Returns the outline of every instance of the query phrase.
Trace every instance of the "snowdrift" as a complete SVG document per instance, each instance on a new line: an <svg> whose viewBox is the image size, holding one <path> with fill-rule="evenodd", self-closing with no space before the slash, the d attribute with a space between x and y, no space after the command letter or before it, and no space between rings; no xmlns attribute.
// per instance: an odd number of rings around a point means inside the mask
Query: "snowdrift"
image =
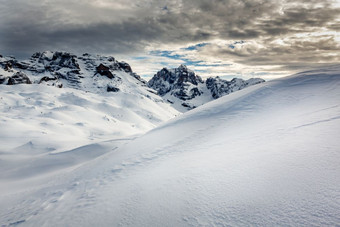
<svg viewBox="0 0 340 227"><path fill-rule="evenodd" d="M17 181L13 179L0 180L1 185L7 184L7 189L1 189L0 204L0 219L2 225L43 226L220 226L312 226L335 226L339 224L340 194L340 139L340 66L327 69L307 72L253 86L226 96L190 111L150 131L145 135L125 141L110 141L109 146L112 150L80 167L63 172L52 179ZM90 147L89 149L101 151L101 147Z"/></svg>

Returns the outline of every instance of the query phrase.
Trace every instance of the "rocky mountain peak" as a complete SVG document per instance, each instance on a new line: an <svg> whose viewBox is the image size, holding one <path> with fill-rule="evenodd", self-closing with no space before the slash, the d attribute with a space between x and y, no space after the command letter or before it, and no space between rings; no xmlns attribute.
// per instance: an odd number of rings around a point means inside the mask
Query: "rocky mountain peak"
<svg viewBox="0 0 340 227"><path fill-rule="evenodd" d="M183 71L187 72L188 69L186 65L181 64L177 69L179 71Z"/></svg>
<svg viewBox="0 0 340 227"><path fill-rule="evenodd" d="M158 94L162 96L171 91L173 95L180 99L185 100L193 98L201 93L198 89L191 90L193 89L187 89L192 85L197 85L203 82L202 78L197 75L192 71L188 69L186 65L181 65L177 68L171 69L164 68L155 74L153 78L148 82L148 86L156 90Z"/></svg>
<svg viewBox="0 0 340 227"><path fill-rule="evenodd" d="M211 77L206 80L206 85L207 87L211 92L212 97L215 99L219 98L223 96L242 89L247 87L253 85L260 83L265 82L265 80L258 78L252 78L248 80L244 80L239 78L234 78L230 81L225 80L220 78L221 77L217 77L213 78Z"/></svg>
<svg viewBox="0 0 340 227"><path fill-rule="evenodd" d="M264 82L264 80L257 78L253 78L248 80L244 80L239 78L235 78L230 81L225 80L217 76L209 78L205 81L191 70L185 65L181 65L177 68L170 69L164 68L156 73L152 79L148 82L148 86L157 91L159 95L164 97L169 102L179 107L178 110L182 111L182 108L191 109L206 102L220 97L249 86ZM181 103L179 105L175 103Z"/></svg>

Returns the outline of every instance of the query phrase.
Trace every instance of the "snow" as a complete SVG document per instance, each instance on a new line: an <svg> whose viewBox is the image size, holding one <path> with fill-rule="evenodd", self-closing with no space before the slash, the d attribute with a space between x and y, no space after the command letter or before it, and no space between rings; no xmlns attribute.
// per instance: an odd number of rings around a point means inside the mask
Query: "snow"
<svg viewBox="0 0 340 227"><path fill-rule="evenodd" d="M156 73L153 78L148 81L148 86L156 90L160 96L162 96L164 100L168 102L177 110L183 113L193 109L206 103L231 93L259 83L266 82L262 79L258 78L252 78L246 81L239 78L235 78L230 81L225 80L218 77L211 77L206 80L204 80L184 65L180 65L178 68L168 69L164 68Z"/></svg>
<svg viewBox="0 0 340 227"><path fill-rule="evenodd" d="M110 93L98 94L89 93L79 90L67 88L59 88L33 84L35 85L21 85L11 86L1 85L0 109L2 114L0 121L0 127L7 130L0 130L0 137L2 141L0 150L12 149L16 146L21 145L30 141L36 144L40 144L44 143L54 149L67 149L94 141L110 139L142 133L153 128L158 124L173 117L177 112L164 103L155 103L153 100L140 95L119 92L114 94Z"/></svg>
<svg viewBox="0 0 340 227"><path fill-rule="evenodd" d="M176 90L167 93L163 96L162 96L164 100L165 100L172 104L170 105L178 111L182 113L186 112L188 111L188 107L183 106L182 103L186 103L189 107L191 109L190 107L197 107L214 100L209 90L206 86L206 85L202 83L197 85L198 86L194 86L190 85L193 87L197 87L202 93L200 96L196 96L195 98L187 100L184 101L174 96L173 94ZM186 90L190 91L190 88Z"/></svg>
<svg viewBox="0 0 340 227"><path fill-rule="evenodd" d="M303 73L255 85L208 103L162 124L143 135L112 138L103 136L103 140L81 145L77 148L61 151L46 151L48 155L35 155L35 142L22 143L29 133L18 139L17 148L10 151L1 146L0 161L0 224L6 226L195 226L339 226L340 194L340 142L338 137L340 130L340 66L327 69ZM6 132L1 125L1 145L7 141L7 129L11 124L6 121L16 124L17 133L27 132L32 122L26 122L31 118L38 123L44 121L34 114L34 109L30 110L21 94L29 91L15 92L1 86L1 94L6 100L19 109L26 105L24 115L22 110L6 113L2 104L1 124L6 124ZM79 103L79 108L94 108L95 96L75 93L78 98L67 97L71 104L66 103L63 108L73 108L74 102ZM47 136L44 140L46 150L56 137ZM52 111L50 121L60 117ZM93 130L86 125L79 132ZM15 117L24 119L21 123L14 121ZM63 101L60 94L55 105ZM80 120L86 118L78 111ZM38 167L35 162L47 165ZM93 123L101 121L94 117ZM25 162L31 156L31 163ZM16 169L10 169L17 162Z"/></svg>

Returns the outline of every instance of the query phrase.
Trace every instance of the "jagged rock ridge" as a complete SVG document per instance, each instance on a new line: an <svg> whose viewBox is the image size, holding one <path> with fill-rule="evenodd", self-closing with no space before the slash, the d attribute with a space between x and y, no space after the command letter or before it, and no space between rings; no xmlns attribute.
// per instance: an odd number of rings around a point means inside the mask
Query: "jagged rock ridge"
<svg viewBox="0 0 340 227"><path fill-rule="evenodd" d="M114 57L110 56L91 55L86 53L80 56L65 52L56 52L47 51L34 53L28 60L23 61L19 61L12 57L4 57L0 55L0 84L12 85L19 84L43 84L60 88L67 87L84 90L88 92L101 93L111 92L112 93L120 92L142 94L148 98L152 96L154 100L165 100L178 110L182 112L189 110L212 100L252 85L264 82L264 80L256 78L248 80L244 80L235 78L230 81L224 80L218 77L214 78L209 78L205 81L193 71L181 64L178 68L170 69L164 68L155 74L153 78L148 82L132 71L131 67L128 63L117 61ZM164 97L162 99L158 95Z"/></svg>
<svg viewBox="0 0 340 227"><path fill-rule="evenodd" d="M213 78L211 77L206 80L206 85L207 87L211 92L212 97L215 99L219 98L223 96L231 93L245 88L249 86L264 82L266 82L262 79L258 78L252 78L248 80L244 80L239 78L234 78L230 81L224 80L217 76L217 77Z"/></svg>
<svg viewBox="0 0 340 227"><path fill-rule="evenodd" d="M118 88L123 85L122 76L130 77L130 81L141 86L146 90L150 90L146 86L146 82L140 76L133 72L129 64L125 62L119 62L114 57L110 56L91 55L86 53L79 57L73 54L66 52L56 52L47 51L34 53L28 60L23 61L19 61L12 57L6 57L0 56L0 84L14 85L23 83L28 84L32 83L43 84L59 87L70 87L87 91L100 92L117 92L125 88Z"/></svg>
<svg viewBox="0 0 340 227"><path fill-rule="evenodd" d="M174 96L182 100L190 100L203 93L197 87L193 87L190 85L195 85L202 84L203 82L202 78L196 75L193 71L188 69L185 65L180 65L179 67L174 69L170 69L164 68L157 73L148 83L148 87L155 89L158 93L158 94L162 96L169 92Z"/></svg>
<svg viewBox="0 0 340 227"><path fill-rule="evenodd" d="M170 103L173 104L176 109L183 111L194 108L207 102L216 99L233 92L247 87L253 85L264 82L264 80L259 78L253 78L248 80L244 80L239 78L235 78L230 81L224 80L219 77L209 78L205 81L184 65L180 65L178 68L170 69L164 68L155 74L153 78L148 82L148 86L159 92L157 93Z"/></svg>

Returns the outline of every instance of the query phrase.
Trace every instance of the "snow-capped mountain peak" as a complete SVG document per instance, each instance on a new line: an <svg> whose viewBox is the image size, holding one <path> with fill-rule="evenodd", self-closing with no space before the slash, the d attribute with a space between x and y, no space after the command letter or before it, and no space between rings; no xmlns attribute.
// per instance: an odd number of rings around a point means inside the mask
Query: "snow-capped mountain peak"
<svg viewBox="0 0 340 227"><path fill-rule="evenodd" d="M223 96L242 89L252 85L258 84L266 81L262 80L264 79L257 78L253 78L246 80L245 80L238 78L234 78L230 81L224 80L217 76L217 77L213 78L211 77L206 80L206 85L207 87L211 92L212 97L215 99L219 98Z"/></svg>
<svg viewBox="0 0 340 227"><path fill-rule="evenodd" d="M213 78L209 78L205 81L192 70L188 69L186 65L181 65L177 68L170 69L164 68L156 73L152 79L148 82L148 86L159 92L157 93L170 103L178 110L182 112L189 110L208 102L235 91L240 90L246 87L264 82L264 79L254 78L245 81L244 79L236 78L230 81L225 80L218 77Z"/></svg>
<svg viewBox="0 0 340 227"><path fill-rule="evenodd" d="M202 78L197 75L192 71L188 69L185 65L181 65L177 68L171 69L164 68L157 73L148 83L148 87L155 89L158 93L158 94L162 96L171 91L172 95L182 100L192 99L201 93L195 91L196 89L192 90L192 89L188 90L191 84L196 85L203 82Z"/></svg>

